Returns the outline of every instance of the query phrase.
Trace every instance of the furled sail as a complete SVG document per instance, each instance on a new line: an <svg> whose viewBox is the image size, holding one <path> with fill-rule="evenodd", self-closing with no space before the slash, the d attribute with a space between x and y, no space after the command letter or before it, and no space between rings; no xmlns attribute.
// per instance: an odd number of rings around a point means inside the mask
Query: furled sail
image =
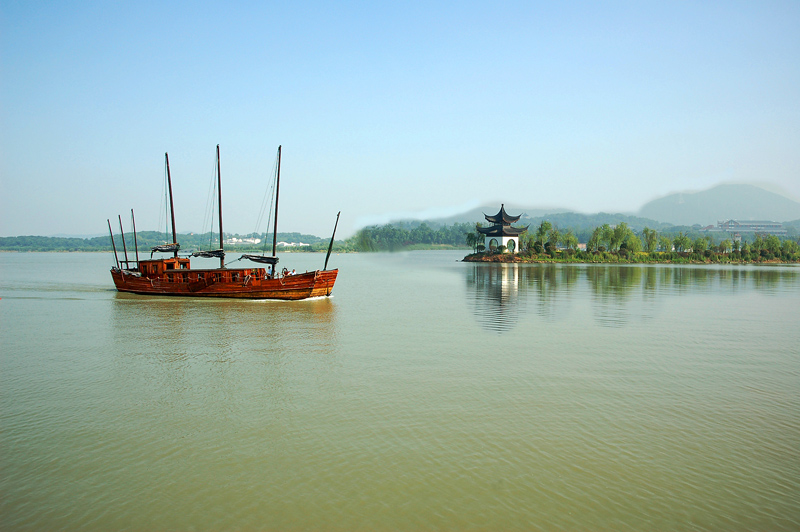
<svg viewBox="0 0 800 532"><path fill-rule="evenodd" d="M194 252L190 255L193 257L208 258L219 258L221 259L225 257L225 252L221 249L217 250L203 251Z"/></svg>
<svg viewBox="0 0 800 532"><path fill-rule="evenodd" d="M259 263L268 264L274 265L278 263L279 258L274 256L252 255L245 254L241 256L241 259L244 259Z"/></svg>
<svg viewBox="0 0 800 532"><path fill-rule="evenodd" d="M173 244L158 245L151 248L151 251L156 252L172 252L177 251L181 248L179 243L171 243Z"/></svg>
<svg viewBox="0 0 800 532"><path fill-rule="evenodd" d="M169 253L171 252L176 253L180 248L180 243L173 243L171 244L159 245L151 247L151 259L154 252L159 252Z"/></svg>

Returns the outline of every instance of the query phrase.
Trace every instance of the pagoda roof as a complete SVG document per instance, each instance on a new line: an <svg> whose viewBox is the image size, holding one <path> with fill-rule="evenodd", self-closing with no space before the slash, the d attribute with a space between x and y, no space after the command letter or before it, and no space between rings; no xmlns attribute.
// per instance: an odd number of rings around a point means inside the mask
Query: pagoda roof
<svg viewBox="0 0 800 532"><path fill-rule="evenodd" d="M526 231L530 227L528 226L521 228L512 227L509 225L495 225L490 227L482 227L478 226L476 227L477 231L487 236L518 236Z"/></svg>
<svg viewBox="0 0 800 532"><path fill-rule="evenodd" d="M518 221L521 215L516 216L512 216L507 213L504 208L504 204L501 204L501 208L499 212L495 215L491 216L484 213L485 219L490 222L496 224L509 225L514 222Z"/></svg>

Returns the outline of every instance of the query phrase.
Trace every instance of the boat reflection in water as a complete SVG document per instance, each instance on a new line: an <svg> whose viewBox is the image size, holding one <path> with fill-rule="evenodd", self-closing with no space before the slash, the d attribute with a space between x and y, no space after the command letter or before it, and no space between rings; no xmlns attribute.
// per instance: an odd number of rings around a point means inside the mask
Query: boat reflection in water
<svg viewBox="0 0 800 532"><path fill-rule="evenodd" d="M298 343L304 345L306 352L331 353L336 336L335 318L336 306L327 296L288 303L270 300L252 301L253 300L156 297L145 299L135 295L122 292L115 295L111 316L114 324L114 333L118 340L132 341L136 337L143 354L148 353L160 358L175 353L192 352L187 346L200 346L196 353L213 353L215 357L239 352L268 355L272 357L296 351ZM148 323L148 335L142 335L140 329L126 326L126 323ZM241 333L243 331L260 331L257 335Z"/></svg>

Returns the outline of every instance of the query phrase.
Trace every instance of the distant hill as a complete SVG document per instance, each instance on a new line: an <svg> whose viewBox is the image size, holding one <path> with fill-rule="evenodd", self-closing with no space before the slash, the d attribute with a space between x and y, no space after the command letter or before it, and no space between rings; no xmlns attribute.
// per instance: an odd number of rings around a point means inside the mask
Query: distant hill
<svg viewBox="0 0 800 532"><path fill-rule="evenodd" d="M639 216L677 225L689 225L698 224L705 225L716 224L717 221L730 219L745 220L767 220L781 222L800 218L800 203L753 185L734 185L720 185L704 191L672 194L649 202L640 209Z"/></svg>
<svg viewBox="0 0 800 532"><path fill-rule="evenodd" d="M611 225L624 222L636 230L640 230L645 227L656 229L666 228L672 225L655 220L628 214L616 213L598 213L588 214L578 213L565 209L526 208L520 207L506 206L506 212L512 215L522 215L516 226L525 225L538 226L542 220L546 220L563 229L580 229L593 228L607 223ZM500 207L498 203L479 207L458 215L442 218L419 220L401 220L390 222L395 226L411 228L416 227L424 223L430 227L435 228L461 223L473 224L477 222L486 223L484 214L495 215Z"/></svg>
<svg viewBox="0 0 800 532"><path fill-rule="evenodd" d="M787 227L791 227L795 229L800 230L800 219L799 219L797 220L796 220L784 222L784 226Z"/></svg>
<svg viewBox="0 0 800 532"><path fill-rule="evenodd" d="M562 230L571 229L581 233L605 224L613 225L624 222L637 232L646 227L660 231L674 232L692 230L692 226L716 224L719 220L735 219L742 220L767 220L783 222L789 227L800 218L800 203L753 185L719 185L704 191L672 194L652 201L643 206L638 213L595 213L591 214L577 213L565 208L524 207L506 203L506 211L512 215L522 215L517 225L530 225L535 228L543 220L549 221ZM400 228L412 229L424 223L433 229L456 224L484 222L484 214L495 214L499 210L500 204L489 204L453 216L420 220L395 220L389 223Z"/></svg>
<svg viewBox="0 0 800 532"><path fill-rule="evenodd" d="M560 229L577 229L582 230L591 229L607 224L613 226L622 222L639 232L645 227L660 230L672 228L672 224L628 214L616 213L602 213L587 214L571 212L562 212L533 217L527 216L521 217L519 223L530 224L532 228L539 225L542 220L547 220Z"/></svg>
<svg viewBox="0 0 800 532"><path fill-rule="evenodd" d="M485 220L484 214L496 214L500 208L500 204L493 204L478 207L456 215L440 218L420 220L415 219L411 220L407 219L395 220L389 222L395 225L404 226L418 226L423 222L432 227L448 226L459 223L473 223ZM527 208L506 204L506 211L511 214L515 215L523 213L532 218L559 213L569 212L569 209L563 208L535 208L531 207Z"/></svg>
<svg viewBox="0 0 800 532"><path fill-rule="evenodd" d="M669 231L675 228L670 224L629 214L613 213L602 213L586 214L573 212L566 209L549 209L516 207L506 205L506 213L513 215L521 215L520 220L513 225L518 227L529 225L532 232L543 220L547 220L561 230L573 230L581 241L585 242L595 227L605 224L614 225L624 222L634 230L641 231L645 226L660 231ZM418 227L424 224L435 230L440 228L457 224L468 224L473 227L476 222L486 223L484 213L491 215L496 214L500 207L499 203L479 207L458 215L443 218L420 220L402 220L391 222L391 225L408 230Z"/></svg>

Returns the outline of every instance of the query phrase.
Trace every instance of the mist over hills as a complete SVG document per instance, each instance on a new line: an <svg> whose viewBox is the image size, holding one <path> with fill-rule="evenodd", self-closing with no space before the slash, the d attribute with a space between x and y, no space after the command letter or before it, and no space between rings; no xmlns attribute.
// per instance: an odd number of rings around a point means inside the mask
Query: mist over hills
<svg viewBox="0 0 800 532"><path fill-rule="evenodd" d="M734 219L741 220L765 220L784 222L800 218L800 203L783 196L753 185L739 184L723 184L704 191L672 194L649 202L638 211L639 216L658 220L675 225L690 225L695 224L710 225L722 220Z"/></svg>
<svg viewBox="0 0 800 532"><path fill-rule="evenodd" d="M429 224L440 225L451 225L457 223L474 223L477 221L484 221L484 213L491 215L496 214L500 207L500 204L492 205L487 204L456 215L440 218L428 220L399 220L402 222L417 224L423 221ZM506 211L511 215L524 214L519 223L521 223L525 220L531 220L547 216L547 217L561 213L572 212L568 209L564 208L525 208L517 206L513 204L506 204Z"/></svg>
<svg viewBox="0 0 800 532"><path fill-rule="evenodd" d="M530 225L535 228L544 218L560 228L589 229L608 223L612 225L625 221L632 229L639 231L646 226L652 229L662 230L676 226L676 230L695 225L711 225L720 220L734 219L743 220L769 220L783 223L787 227L800 228L800 203L789 198L754 185L738 184L724 184L702 191L671 194L648 202L635 213L580 213L568 208L548 208L525 206L506 202L506 211L513 215L522 215L517 225ZM499 203L483 205L456 215L437 218L419 219L399 219L391 221L393 225L415 227L425 223L433 228L464 223L484 222L484 214L496 214L500 207ZM78 238L107 237L103 234L93 235L82 235ZM77 236L60 234L56 237L73 237Z"/></svg>
<svg viewBox="0 0 800 532"><path fill-rule="evenodd" d="M735 219L740 220L764 220L787 222L800 218L800 203L786 197L753 185L737 184L725 184L702 191L671 194L648 202L636 213L578 213L566 208L525 207L510 203L506 204L506 211L513 215L522 214L520 221L516 225L535 225L545 219L563 228L569 227L580 228L596 227L605 223L612 224L624 222L637 231L646 226L655 229L662 229L672 226L712 225L721 220ZM484 221L484 214L494 214L499 210L500 204L487 204L460 214L443 218L420 220L397 220L391 223L401 225L414 226L425 223L433 227L458 223L472 223Z"/></svg>
<svg viewBox="0 0 800 532"><path fill-rule="evenodd" d="M628 214L618 213L603 213L585 214L562 210L551 212L547 209L532 209L524 210L506 206L506 212L512 215L522 214L519 221L512 225L517 227L529 225L532 230L539 225L542 220L547 220L557 227L562 229L571 228L580 231L589 231L604 224L614 225L624 222L634 230L640 231L645 227L660 230L675 227L671 224L665 223ZM428 220L398 220L391 224L410 229L418 226L424 223L434 229L455 224L467 224L472 225L478 222L486 223L484 214L497 214L500 205L488 205L481 208L471 210L461 215L438 219Z"/></svg>

